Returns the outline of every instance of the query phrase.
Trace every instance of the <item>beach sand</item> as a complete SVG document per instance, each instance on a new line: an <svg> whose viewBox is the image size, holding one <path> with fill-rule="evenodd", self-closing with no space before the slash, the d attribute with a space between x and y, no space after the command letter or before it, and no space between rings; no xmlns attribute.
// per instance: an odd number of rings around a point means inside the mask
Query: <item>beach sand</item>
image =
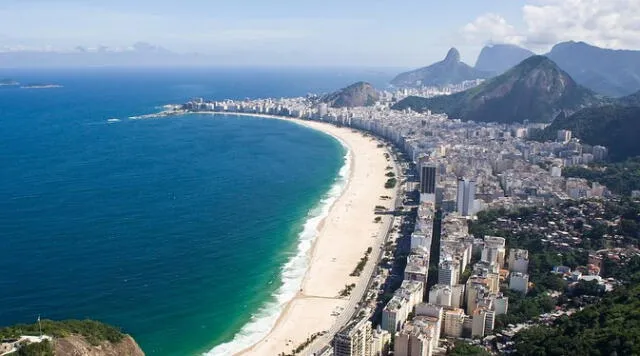
<svg viewBox="0 0 640 356"><path fill-rule="evenodd" d="M287 306L274 327L261 341L240 353L247 355L277 355L283 352L289 353L309 338L312 334L332 329L336 330L336 320L345 321L354 309L359 297L352 294L352 298L339 297L339 292L347 285L356 283L356 291L363 290L368 281L367 274L372 271L376 262L383 239L391 222L391 217L385 216L382 223L374 223L374 209L377 204L391 208L395 199L381 200L380 195L395 196L395 189L384 189L386 166L393 166L393 161L385 158L386 148L377 147L379 141L349 128L340 128L326 123L287 119L331 135L342 141L349 149L351 156L351 165L349 181L342 194L336 201L322 224L310 256L310 265L298 294ZM374 249L362 277L351 277L350 275L369 247ZM326 336L322 342L330 341Z"/></svg>

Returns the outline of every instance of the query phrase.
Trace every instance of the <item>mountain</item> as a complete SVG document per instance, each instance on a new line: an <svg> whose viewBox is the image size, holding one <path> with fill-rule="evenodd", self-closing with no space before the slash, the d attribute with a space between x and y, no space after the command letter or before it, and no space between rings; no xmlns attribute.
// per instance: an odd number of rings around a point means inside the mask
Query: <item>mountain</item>
<svg viewBox="0 0 640 356"><path fill-rule="evenodd" d="M602 107L587 108L565 118L559 118L545 129L545 137L555 137L556 130L571 130L573 135L588 144L606 146L609 150L609 155L612 160L619 161L635 156L640 156L640 142L637 137L640 130L640 107L636 106L607 105Z"/></svg>
<svg viewBox="0 0 640 356"><path fill-rule="evenodd" d="M639 91L635 93L618 99L618 103L621 105L628 106L640 106L640 91Z"/></svg>
<svg viewBox="0 0 640 356"><path fill-rule="evenodd" d="M447 54L444 60L422 68L400 74L391 81L391 84L400 87L433 86L442 86L452 84L457 84L467 80L484 79L491 77L491 73L480 71L460 61L460 55L457 49L451 48Z"/></svg>
<svg viewBox="0 0 640 356"><path fill-rule="evenodd" d="M628 50L615 50L596 47L583 42L570 42L557 43L546 56L554 61L580 84L589 88L601 94L616 97L625 96L640 90L640 51Z"/></svg>
<svg viewBox="0 0 640 356"><path fill-rule="evenodd" d="M447 113L451 117L457 119L476 121L509 123L527 120L534 122L549 122L562 112L569 114L587 106L598 105L608 102L608 100L577 84L567 73L563 71L551 60L543 56L534 56L525 60L507 72L499 76L488 80L476 87L462 92L447 96L441 96L430 98L408 97L395 104L392 108L398 110L409 109L420 112L428 110Z"/></svg>
<svg viewBox="0 0 640 356"><path fill-rule="evenodd" d="M0 329L0 340L18 340L25 335L40 335L40 326L42 334L51 337L53 341L45 341L37 343L29 343L20 347L16 355L45 355L68 356L82 355L87 356L117 356L121 355L134 356L144 356L144 353L132 337L119 331L117 328L91 320L75 320L55 321L43 319L40 324L20 324Z"/></svg>
<svg viewBox="0 0 640 356"><path fill-rule="evenodd" d="M358 82L333 93L327 95L321 98L321 101L327 103L331 107L337 108L350 107L354 107L373 106L379 99L378 93L371 84L364 82Z"/></svg>
<svg viewBox="0 0 640 356"><path fill-rule="evenodd" d="M535 55L532 51L515 45L503 44L495 44L486 46L483 48L479 56L475 65L475 69L486 72L494 73L498 75L503 73L515 66L527 58Z"/></svg>

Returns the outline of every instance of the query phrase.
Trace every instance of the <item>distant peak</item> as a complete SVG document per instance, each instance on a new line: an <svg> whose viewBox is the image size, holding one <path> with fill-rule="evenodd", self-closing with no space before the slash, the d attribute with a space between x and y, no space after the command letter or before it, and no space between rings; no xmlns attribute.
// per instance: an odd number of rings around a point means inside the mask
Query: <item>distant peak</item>
<svg viewBox="0 0 640 356"><path fill-rule="evenodd" d="M557 65L552 60L545 56L541 55L534 55L524 60L521 64L522 65L536 66L543 65L550 65L555 67Z"/></svg>
<svg viewBox="0 0 640 356"><path fill-rule="evenodd" d="M446 62L460 62L460 55L459 51L455 48L451 48L448 52L444 60Z"/></svg>

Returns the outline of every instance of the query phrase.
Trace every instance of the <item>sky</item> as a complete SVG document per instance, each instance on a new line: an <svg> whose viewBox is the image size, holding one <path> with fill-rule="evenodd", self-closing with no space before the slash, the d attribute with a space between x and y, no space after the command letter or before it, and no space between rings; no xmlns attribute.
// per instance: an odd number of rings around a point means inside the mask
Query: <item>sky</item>
<svg viewBox="0 0 640 356"><path fill-rule="evenodd" d="M509 43L521 45L539 53L547 52L553 44L567 40L585 41L602 47L640 49L640 0L394 0L329 0L319 1L297 0L136 0L0 0L0 52L33 50L42 51L70 51L79 46L91 50L104 45L114 51L126 50L137 42L145 42L179 53L197 53L210 56L214 62L242 64L289 65L340 65L410 67L426 65L443 58L449 48L455 46L461 52L463 61L473 65L481 48L488 43Z"/></svg>

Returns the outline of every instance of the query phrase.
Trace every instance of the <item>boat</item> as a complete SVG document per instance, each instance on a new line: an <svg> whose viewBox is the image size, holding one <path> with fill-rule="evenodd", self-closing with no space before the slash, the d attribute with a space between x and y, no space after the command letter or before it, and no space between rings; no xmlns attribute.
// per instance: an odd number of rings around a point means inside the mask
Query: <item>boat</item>
<svg viewBox="0 0 640 356"><path fill-rule="evenodd" d="M111 117L107 119L107 122L110 123L120 122L121 120L117 118L113 117Z"/></svg>

